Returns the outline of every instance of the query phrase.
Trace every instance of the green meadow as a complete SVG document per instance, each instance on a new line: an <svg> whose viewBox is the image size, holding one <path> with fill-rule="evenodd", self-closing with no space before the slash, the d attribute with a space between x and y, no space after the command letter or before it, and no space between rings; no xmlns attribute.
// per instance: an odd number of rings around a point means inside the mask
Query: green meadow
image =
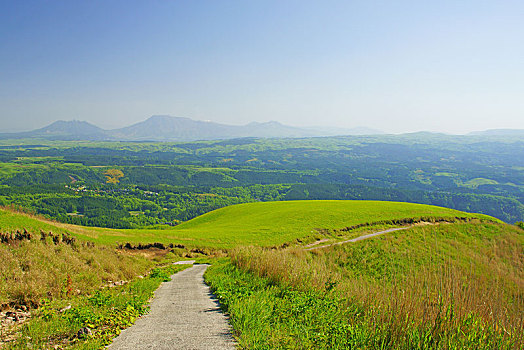
<svg viewBox="0 0 524 350"><path fill-rule="evenodd" d="M7 231L22 228L32 231L47 230L62 232L66 231L77 237L97 243L113 245L119 243L145 243L182 244L189 247L201 247L221 249L231 248L242 245L275 246L306 239L321 238L319 230L333 230L365 223L374 223L412 218L418 219L445 218L451 219L457 217L496 220L485 215L466 213L451 209L427 205L409 203L374 201L317 200L311 201L263 202L234 205L210 212L176 226L167 228L163 226L156 228L123 230L75 226L61 223L46 222L33 218L0 210L0 227Z"/></svg>

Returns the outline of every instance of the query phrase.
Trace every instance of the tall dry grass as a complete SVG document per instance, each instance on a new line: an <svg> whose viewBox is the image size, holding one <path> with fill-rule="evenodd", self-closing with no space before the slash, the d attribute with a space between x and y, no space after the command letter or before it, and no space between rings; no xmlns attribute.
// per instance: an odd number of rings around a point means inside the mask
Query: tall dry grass
<svg viewBox="0 0 524 350"><path fill-rule="evenodd" d="M88 294L95 290L108 281L128 280L135 276L145 273L153 262L142 257L136 257L125 255L109 247L89 245L80 243L68 244L61 242L55 243L49 237L42 241L37 233L32 235L36 239L15 241L0 244L0 305L19 305L38 306L45 299L65 297L75 294Z"/></svg>
<svg viewBox="0 0 524 350"><path fill-rule="evenodd" d="M318 292L335 295L348 303L357 303L366 311L368 319L378 328L387 327L394 343L401 343L409 330L427 329L434 345L462 337L483 337L487 334L504 339L506 344L514 344L516 348L524 348L524 254L521 234L510 227L489 224L461 226L458 236L453 236L454 227L430 228L418 228L410 234L419 237L412 242L390 237L382 240L363 242L353 246L341 246L310 252L297 248L274 250L252 247L232 250L232 262L239 268L270 280L274 283L297 290L305 291L313 289ZM355 260L359 250L367 244L376 245L372 252L379 252L374 261ZM482 232L489 233L482 237ZM385 251L394 253L386 255ZM354 319L347 322L358 322Z"/></svg>

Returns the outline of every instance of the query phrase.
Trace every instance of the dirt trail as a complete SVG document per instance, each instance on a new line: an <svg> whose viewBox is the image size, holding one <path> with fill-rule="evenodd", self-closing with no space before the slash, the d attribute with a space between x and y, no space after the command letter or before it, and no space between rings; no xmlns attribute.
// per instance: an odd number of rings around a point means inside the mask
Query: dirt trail
<svg viewBox="0 0 524 350"><path fill-rule="evenodd" d="M320 249L336 245L339 245L348 243L355 242L373 237L387 233L401 230L405 230L410 228L413 226L408 227L392 228L385 230L365 235L357 237L357 238L347 240L330 244L321 246L310 247L305 249L306 250L311 250Z"/></svg>
<svg viewBox="0 0 524 350"><path fill-rule="evenodd" d="M170 282L164 282L156 292L153 300L150 305L151 309L149 313L141 318L131 327L122 332L108 348L113 350L144 349L234 349L235 345L227 319L220 309L219 303L212 294L208 286L204 284L203 275L209 265L194 265L194 266L175 274Z"/></svg>

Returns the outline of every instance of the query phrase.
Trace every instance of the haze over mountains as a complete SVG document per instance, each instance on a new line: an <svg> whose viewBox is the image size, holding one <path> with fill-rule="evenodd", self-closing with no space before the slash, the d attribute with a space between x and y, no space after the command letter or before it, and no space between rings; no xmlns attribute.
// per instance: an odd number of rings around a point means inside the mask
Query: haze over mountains
<svg viewBox="0 0 524 350"><path fill-rule="evenodd" d="M150 117L144 121L122 128L106 130L85 121L57 121L45 127L31 131L14 133L0 133L0 139L21 139L25 138L74 141L154 141L175 142L228 139L249 137L270 138L295 138L329 136L350 135L380 135L385 133L379 130L362 127L348 129L322 126L316 127L306 127L302 128L285 125L275 121L261 123L255 122L240 126L223 124L207 121L193 120L189 118L160 115ZM469 133L468 136L524 137L524 130L518 129L495 129Z"/></svg>
<svg viewBox="0 0 524 350"><path fill-rule="evenodd" d="M212 122L193 120L189 118L166 116L152 116L146 120L123 128L106 130L84 121L57 121L43 128L25 132L0 134L0 138L4 139L23 138L41 138L53 140L132 141L189 141L226 139L248 137L303 137L349 135L360 135L383 134L382 131L360 127L354 129L320 128L301 128L284 125L275 121L260 123L254 122L241 126L223 124Z"/></svg>
<svg viewBox="0 0 524 350"><path fill-rule="evenodd" d="M492 129L488 130L482 131L477 131L469 133L468 135L481 136L509 136L507 137L514 136L520 136L524 138L524 129Z"/></svg>

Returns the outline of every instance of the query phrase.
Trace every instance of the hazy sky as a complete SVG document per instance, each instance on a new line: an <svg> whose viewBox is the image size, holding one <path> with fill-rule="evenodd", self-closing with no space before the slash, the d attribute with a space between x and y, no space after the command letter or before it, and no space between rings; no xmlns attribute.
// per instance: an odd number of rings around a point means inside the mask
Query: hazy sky
<svg viewBox="0 0 524 350"><path fill-rule="evenodd" d="M126 1L35 1L0 1L0 130L26 130L44 126L55 120L85 120L106 128L123 126L143 120L154 114L166 114L233 124L274 120L296 126L323 125L346 127L366 126L390 132L404 132L424 130L458 133L491 128L524 128L524 1L476 0L295 1L220 1L176 0Z"/></svg>

